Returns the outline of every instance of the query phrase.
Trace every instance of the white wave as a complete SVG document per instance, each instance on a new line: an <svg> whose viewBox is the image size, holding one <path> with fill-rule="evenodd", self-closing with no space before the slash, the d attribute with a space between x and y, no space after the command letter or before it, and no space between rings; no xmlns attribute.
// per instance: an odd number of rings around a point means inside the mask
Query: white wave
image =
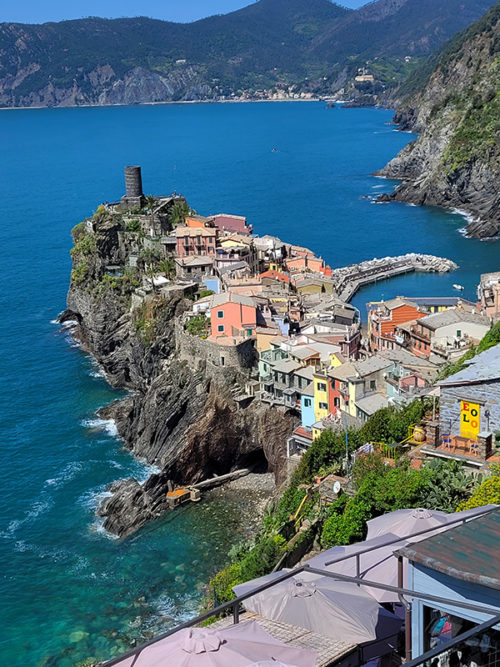
<svg viewBox="0 0 500 667"><path fill-rule="evenodd" d="M54 562L60 562L68 559L71 555L69 551L65 549L47 548L21 540L15 542L15 550L19 552L31 552L41 559L49 559Z"/></svg>
<svg viewBox="0 0 500 667"><path fill-rule="evenodd" d="M379 185L372 186L372 189L381 189L385 187L385 186L381 184Z"/></svg>
<svg viewBox="0 0 500 667"><path fill-rule="evenodd" d="M93 419L85 419L81 421L81 425L87 428L94 430L102 430L106 431L109 435L114 437L118 436L118 432L115 420L113 419L105 419L95 418Z"/></svg>
<svg viewBox="0 0 500 667"><path fill-rule="evenodd" d="M106 378L106 375L104 371L95 360L91 356L90 360L91 364L91 368L88 372L89 376L97 378Z"/></svg>
<svg viewBox="0 0 500 667"><path fill-rule="evenodd" d="M184 594L177 600L172 599L168 594L164 593L151 602L154 611L154 615L160 618L170 618L174 620L176 624L180 624L189 620L193 617L193 613L197 607L197 601Z"/></svg>
<svg viewBox="0 0 500 667"><path fill-rule="evenodd" d="M44 481L44 487L53 487L57 488L69 481L73 479L83 468L83 463L79 461L74 461L67 464L55 478L50 478Z"/></svg>
<svg viewBox="0 0 500 667"><path fill-rule="evenodd" d="M135 477L140 484L142 484L147 481L147 480L151 475L161 473L161 468L152 464L148 464L146 461L139 460L138 462L140 465L140 469L136 472Z"/></svg>
<svg viewBox="0 0 500 667"><path fill-rule="evenodd" d="M111 533L104 528L104 519L100 517L96 517L95 521L90 525L90 532L96 534L100 537L103 537L110 540L114 541L119 540L118 536Z"/></svg>
<svg viewBox="0 0 500 667"><path fill-rule="evenodd" d="M477 221L477 219L474 215L467 211L462 210L457 208L453 208L452 210L451 208L452 213L459 215L464 218L467 222L469 224L470 224Z"/></svg>
<svg viewBox="0 0 500 667"><path fill-rule="evenodd" d="M102 486L97 489L88 491L81 495L78 500L78 503L85 508L94 511L100 505L101 501L108 497L112 496L112 494L104 489L106 488Z"/></svg>
<svg viewBox="0 0 500 667"><path fill-rule="evenodd" d="M54 501L50 498L41 498L33 503L30 509L26 515L25 520L34 519L48 511L53 505Z"/></svg>

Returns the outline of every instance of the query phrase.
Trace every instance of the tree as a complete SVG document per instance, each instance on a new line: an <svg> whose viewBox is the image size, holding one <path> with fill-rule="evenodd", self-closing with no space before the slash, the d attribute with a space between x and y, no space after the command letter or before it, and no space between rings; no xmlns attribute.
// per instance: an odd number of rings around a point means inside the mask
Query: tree
<svg viewBox="0 0 500 667"><path fill-rule="evenodd" d="M173 228L174 227L184 224L186 216L188 216L190 212L190 208L185 200L179 200L174 203L170 209L169 214L169 221Z"/></svg>
<svg viewBox="0 0 500 667"><path fill-rule="evenodd" d="M150 279L153 290L155 290L154 281L153 281L155 270L160 259L158 251L148 248L147 248L142 251L140 255L139 260L141 264L144 268L146 274Z"/></svg>
<svg viewBox="0 0 500 667"><path fill-rule="evenodd" d="M146 195L145 199L146 199L147 206L148 210L150 216L153 216L153 212L156 204L157 202L157 198L151 195Z"/></svg>

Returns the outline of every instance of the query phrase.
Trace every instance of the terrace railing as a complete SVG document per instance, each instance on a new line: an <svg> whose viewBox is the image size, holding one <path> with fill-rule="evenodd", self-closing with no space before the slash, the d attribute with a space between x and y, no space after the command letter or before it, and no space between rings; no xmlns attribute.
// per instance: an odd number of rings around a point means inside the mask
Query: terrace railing
<svg viewBox="0 0 500 667"><path fill-rule="evenodd" d="M393 586L372 581L361 578L360 558L363 554L375 551L380 548L435 531L435 527L413 533L403 538L399 537L375 546L368 547L359 551L355 554L336 558L326 562L324 568L351 558L356 558L356 576L343 575L329 570L311 567L306 564L279 575L274 579L230 601L216 607L184 623L175 627L134 649L102 664L102 667L111 667L128 658L138 657L144 649L172 635L180 630L198 625L210 618L224 615L231 614L235 625L239 622L241 605L246 599L265 591L279 583L295 576L302 572L306 572L328 577L358 586L364 586L396 593L406 607L409 599L417 599L443 606L447 606L450 601L445 598L406 589L401 586ZM454 600L452 606L491 615L491 627L500 622L497 608L474 604ZM472 516L458 518L446 525L449 527L469 521L494 511L497 507L477 512ZM415 667L419 665L432 665L424 661L429 652L414 660L406 663L406 667ZM400 574L399 578L402 582L402 556L395 560L395 566L399 567ZM492 663L487 667L500 667L500 663ZM475 632L481 632L482 625L474 628ZM463 638L467 638L470 633L464 633Z"/></svg>

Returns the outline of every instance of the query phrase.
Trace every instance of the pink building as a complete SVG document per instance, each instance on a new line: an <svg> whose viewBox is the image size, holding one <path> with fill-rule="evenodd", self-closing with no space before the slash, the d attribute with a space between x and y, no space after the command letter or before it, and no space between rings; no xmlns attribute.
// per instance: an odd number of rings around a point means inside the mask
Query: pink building
<svg viewBox="0 0 500 667"><path fill-rule="evenodd" d="M250 336L254 333L257 323L257 309L255 302L252 298L231 292L226 292L214 296L212 300L211 309L211 333L213 337L228 336Z"/></svg>
<svg viewBox="0 0 500 667"><path fill-rule="evenodd" d="M299 271L308 270L318 272L323 272L325 268L325 264L323 260L314 256L307 255L304 257L297 257L286 260L286 264L287 268L291 271Z"/></svg>
<svg viewBox="0 0 500 667"><path fill-rule="evenodd" d="M182 258L195 255L202 256L215 256L216 250L216 242L218 230L211 228L195 228L185 226L176 228L176 253L177 257Z"/></svg>
<svg viewBox="0 0 500 667"><path fill-rule="evenodd" d="M246 217L236 215L224 214L217 214L211 218L212 222L219 230L223 231L236 232L242 234L251 234L253 227L247 225Z"/></svg>

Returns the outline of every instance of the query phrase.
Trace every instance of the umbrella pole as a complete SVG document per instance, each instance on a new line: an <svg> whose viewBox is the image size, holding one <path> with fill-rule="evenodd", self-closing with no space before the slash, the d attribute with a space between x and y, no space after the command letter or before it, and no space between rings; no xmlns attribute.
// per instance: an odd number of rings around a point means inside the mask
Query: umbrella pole
<svg viewBox="0 0 500 667"><path fill-rule="evenodd" d="M412 621L411 606L401 595L400 598L404 605L405 609L405 657L407 662L412 659L412 646L411 625ZM403 589L403 556L398 556L398 587Z"/></svg>

